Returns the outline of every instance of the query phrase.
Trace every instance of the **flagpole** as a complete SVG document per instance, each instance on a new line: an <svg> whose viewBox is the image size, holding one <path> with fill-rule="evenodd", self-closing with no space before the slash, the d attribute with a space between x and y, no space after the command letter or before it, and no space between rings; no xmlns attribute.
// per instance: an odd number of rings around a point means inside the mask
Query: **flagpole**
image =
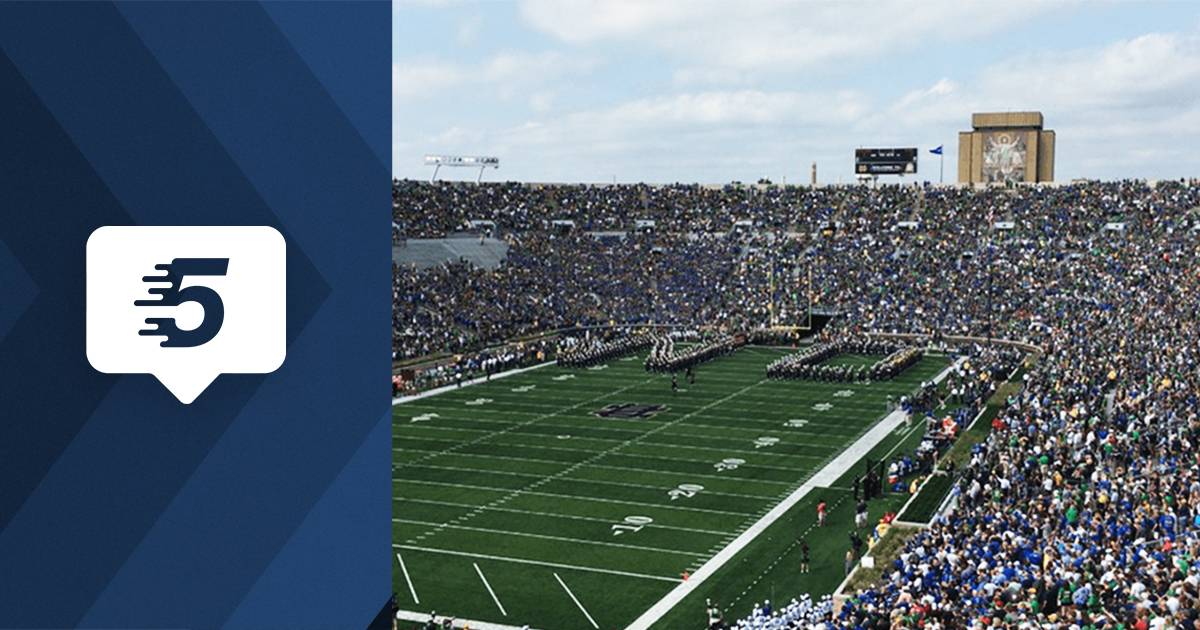
<svg viewBox="0 0 1200 630"><path fill-rule="evenodd" d="M929 150L930 153L937 154L939 157L939 184L944 184L944 145L939 145L938 147Z"/></svg>

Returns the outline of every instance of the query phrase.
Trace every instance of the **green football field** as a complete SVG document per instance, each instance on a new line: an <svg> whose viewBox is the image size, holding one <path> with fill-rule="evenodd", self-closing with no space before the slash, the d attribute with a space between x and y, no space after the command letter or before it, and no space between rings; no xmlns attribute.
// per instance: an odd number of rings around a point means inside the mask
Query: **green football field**
<svg viewBox="0 0 1200 630"><path fill-rule="evenodd" d="M927 357L895 379L870 385L765 380L765 364L789 351L750 346L698 368L695 385L680 379L680 392L670 392L670 376L646 373L638 356L587 369L541 368L394 406L393 583L401 609L534 628L624 628L633 621L726 547L838 456L885 415L887 397L907 393L949 365L945 357ZM787 584L780 597L798 595L793 587L828 593L838 582L852 510L847 480L860 471L857 465L827 487L817 488L724 566L654 627L702 627L703 594L731 605L731 615L742 613L770 582ZM803 529L813 549L813 574L799 577L780 560L795 554L792 529ZM813 530L812 506L823 497L833 508L830 527ZM867 453L877 458L915 438L908 430ZM836 363L872 362L870 357L841 356Z"/></svg>

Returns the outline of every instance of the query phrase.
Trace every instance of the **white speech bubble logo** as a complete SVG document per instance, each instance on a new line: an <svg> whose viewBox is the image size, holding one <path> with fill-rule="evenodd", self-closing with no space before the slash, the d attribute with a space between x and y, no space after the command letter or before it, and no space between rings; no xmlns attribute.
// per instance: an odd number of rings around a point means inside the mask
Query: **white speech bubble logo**
<svg viewBox="0 0 1200 630"><path fill-rule="evenodd" d="M106 226L93 231L87 243L87 357L94 369L109 374L151 373L184 404L191 404L221 373L271 373L282 364L286 351L286 245L279 232L268 226L177 227L153 226Z"/></svg>

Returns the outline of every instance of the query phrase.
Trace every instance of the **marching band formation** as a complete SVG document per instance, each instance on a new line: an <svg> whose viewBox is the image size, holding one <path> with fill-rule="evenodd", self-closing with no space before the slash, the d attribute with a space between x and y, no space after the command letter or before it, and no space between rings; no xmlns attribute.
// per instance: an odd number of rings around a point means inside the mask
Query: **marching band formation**
<svg viewBox="0 0 1200 630"><path fill-rule="evenodd" d="M867 339L820 343L800 352L782 357L767 366L767 378L812 380L830 382L859 382L884 380L893 378L918 361L923 355L923 349L903 347L893 342ZM821 365L826 361L840 354L878 355L883 357L872 365L844 366Z"/></svg>
<svg viewBox="0 0 1200 630"><path fill-rule="evenodd" d="M744 338L733 335L724 335L714 339L700 342L690 346L676 353L674 341L670 338L661 338L655 342L645 363L646 370L653 372L673 372L690 370L700 364L731 353L739 347L745 344Z"/></svg>
<svg viewBox="0 0 1200 630"><path fill-rule="evenodd" d="M607 362L617 358L638 352L656 343L657 337L648 333L626 336L604 341L596 340L582 341L568 348L560 348L558 353L557 364L564 367L587 367Z"/></svg>

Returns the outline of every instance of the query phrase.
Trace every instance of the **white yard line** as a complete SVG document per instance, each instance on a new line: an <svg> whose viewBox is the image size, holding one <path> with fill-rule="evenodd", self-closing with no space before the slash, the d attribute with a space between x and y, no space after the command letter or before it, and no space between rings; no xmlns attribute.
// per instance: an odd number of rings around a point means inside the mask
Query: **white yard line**
<svg viewBox="0 0 1200 630"><path fill-rule="evenodd" d="M443 549L393 544L393 548L479 559L483 559L539 566L605 574L675 583L681 582L679 577L669 577L622 571L558 563L547 562L500 556L456 551Z"/></svg>
<svg viewBox="0 0 1200 630"><path fill-rule="evenodd" d="M754 479L729 475L709 474L663 470L650 470L625 466L612 466L596 464L586 464L583 468L591 468L632 472L646 472L670 475L677 475L685 477L689 480L698 478L703 479L715 479L742 483L769 484L791 488L793 482L763 479Z"/></svg>
<svg viewBox="0 0 1200 630"><path fill-rule="evenodd" d="M699 552L643 546L573 538L514 531L439 523L433 523L408 519L392 518L393 523L407 524L423 526L440 526L447 529L469 531L507 536L526 537L535 539L586 545L593 545L656 553L676 555L691 557L696 556Z"/></svg>
<svg viewBox="0 0 1200 630"><path fill-rule="evenodd" d="M477 563L473 563L474 568L503 616L507 617L507 612L496 595Z"/></svg>
<svg viewBox="0 0 1200 630"><path fill-rule="evenodd" d="M599 626L592 617L557 573L554 573L554 577L563 588L585 616L594 629L598 630Z"/></svg>
<svg viewBox="0 0 1200 630"><path fill-rule="evenodd" d="M828 456L797 453L781 453L758 449L736 449L662 443L663 442L646 442L638 446L648 446L657 449L679 449L717 452L729 455L745 454L759 456L796 458L822 460ZM595 454L602 451L595 449L584 449L502 441L483 443L487 445L536 449L554 451ZM629 455L674 461L696 462L696 459L667 458L638 453L624 453ZM416 436L404 436L400 439L409 439L419 441L445 442L446 438ZM619 439L578 436L577 440L593 440L616 443L625 442ZM831 453L838 450L837 446L820 444L808 444L806 448L819 448L827 450ZM411 448L393 447L393 452L435 452ZM456 455L467 455L497 457L490 455L461 453L455 452ZM559 440L555 436L547 436L552 440ZM548 461L531 459L527 461Z"/></svg>
<svg viewBox="0 0 1200 630"><path fill-rule="evenodd" d="M663 492L663 485L650 485L580 477L564 477L557 480L563 482L585 483ZM485 474L497 474L515 476L541 476L534 473L522 473L479 468L459 467L432 467L424 464L422 468L434 468L440 470L473 471ZM726 496L756 500L769 500L778 496L778 493L766 495L755 495L740 493L723 492L705 488L704 494L715 496ZM695 475L684 473L664 473L663 471L620 467L610 467L617 470L639 473L673 474L683 478L692 479ZM711 476L720 479L730 481L730 477ZM595 464L588 467L597 467Z"/></svg>
<svg viewBox="0 0 1200 630"><path fill-rule="evenodd" d="M400 554L397 551L396 556L413 599L415 604L421 604L404 562Z"/></svg>
<svg viewBox="0 0 1200 630"><path fill-rule="evenodd" d="M653 470L623 466L612 466L596 464L589 464L581 468L591 468L603 470L611 470L629 473L648 473L673 476L689 481L696 479L712 479L740 483L767 484L784 487L790 490L794 486L793 482L759 479L753 479L728 475L710 474L657 470ZM420 464L419 468L454 471L463 471L464 467L451 467L426 464ZM393 479L393 483L402 482L427 483L442 483L431 481L427 482L417 479L405 478L403 479ZM509 488L500 488L475 486L479 489L503 491L509 491ZM563 480L586 481L594 481L586 478L567 477ZM468 469L488 474L498 473L494 470ZM776 495L767 495L750 497L755 498L769 499ZM502 472L498 474L523 475L524 473ZM466 488L470 486L458 486Z"/></svg>
<svg viewBox="0 0 1200 630"><path fill-rule="evenodd" d="M743 393L769 381L764 378L716 400L710 402L690 412L638 435L580 462L571 465L561 471L521 488L512 490L507 494L480 507L494 507L508 502L523 494L538 495L534 490L572 473L581 467L595 462L609 455L621 455L617 451L627 446L635 444L646 438L674 425L678 424L699 413L725 403ZM441 528L435 528L407 541L419 540L438 533ZM647 380L618 389L608 395L613 395L653 380L656 376ZM482 441L489 436L483 436L478 440L448 448L445 452L454 451L461 447ZM468 520L483 511L477 510L463 517L459 517L459 521ZM398 466L393 465L393 469L422 462L426 457ZM694 510L714 513L739 514L715 510L702 510L698 508L689 508ZM664 507L656 504L644 504L653 507ZM522 425L535 422L539 417ZM576 408L586 402L571 406ZM790 472L795 472L790 469L781 469ZM637 504L632 502L620 502L631 504ZM505 433L508 429L497 433Z"/></svg>
<svg viewBox="0 0 1200 630"><path fill-rule="evenodd" d="M421 454L437 454L437 457L427 457L423 455L415 461L429 461L438 457L451 456L481 457L537 463L571 465L578 462L565 460L551 460L534 458L494 455L479 453L447 452L398 447L392 447L393 452ZM726 455L741 455L794 458L821 461L826 460L828 456L780 453L773 453L760 450L720 449L721 448L672 446L658 443L649 442L637 445L658 449L673 448L683 448L720 453ZM577 449L494 442L481 444L487 446L503 446L561 452L600 454L606 451ZM698 463L696 459L666 457L636 452L608 453L606 456L619 456L636 457L654 460L680 462L692 464ZM796 473L801 473L811 468L807 466L800 468L754 464L757 467ZM430 441L445 442L434 438L415 438ZM836 452L836 448L830 447L830 454ZM406 467L406 463L402 462L396 466Z"/></svg>
<svg viewBox="0 0 1200 630"><path fill-rule="evenodd" d="M535 491L521 491L519 494L597 502L672 510L745 517L753 515L753 513L710 509L685 507L666 504L658 504L593 497L586 497L576 495ZM413 483L451 487L463 489L470 489L492 491L508 494L514 494L516 490L454 483L404 479L406 480L393 480L393 483ZM482 511L496 506L490 504L474 508ZM404 500L400 497L393 497L393 501Z"/></svg>
<svg viewBox="0 0 1200 630"><path fill-rule="evenodd" d="M815 488L830 486L854 465L858 460L890 435L904 420L904 412L898 409L887 415L849 447L742 533L731 543L711 558L685 581L681 582L628 626L626 630L647 630L686 597L753 541L759 535L796 505ZM935 383L945 379L954 366L946 368L934 378Z"/></svg>
<svg viewBox="0 0 1200 630"><path fill-rule="evenodd" d="M484 509L491 511L496 511L548 518L556 518L608 524L612 522L612 518L599 518L557 513L526 510L511 508L492 507ZM476 509L477 505L450 502L428 499L418 499L402 497L394 500L415 503L422 503L470 509ZM730 532L675 526L669 526L655 523L655 528L721 536L726 536Z"/></svg>

